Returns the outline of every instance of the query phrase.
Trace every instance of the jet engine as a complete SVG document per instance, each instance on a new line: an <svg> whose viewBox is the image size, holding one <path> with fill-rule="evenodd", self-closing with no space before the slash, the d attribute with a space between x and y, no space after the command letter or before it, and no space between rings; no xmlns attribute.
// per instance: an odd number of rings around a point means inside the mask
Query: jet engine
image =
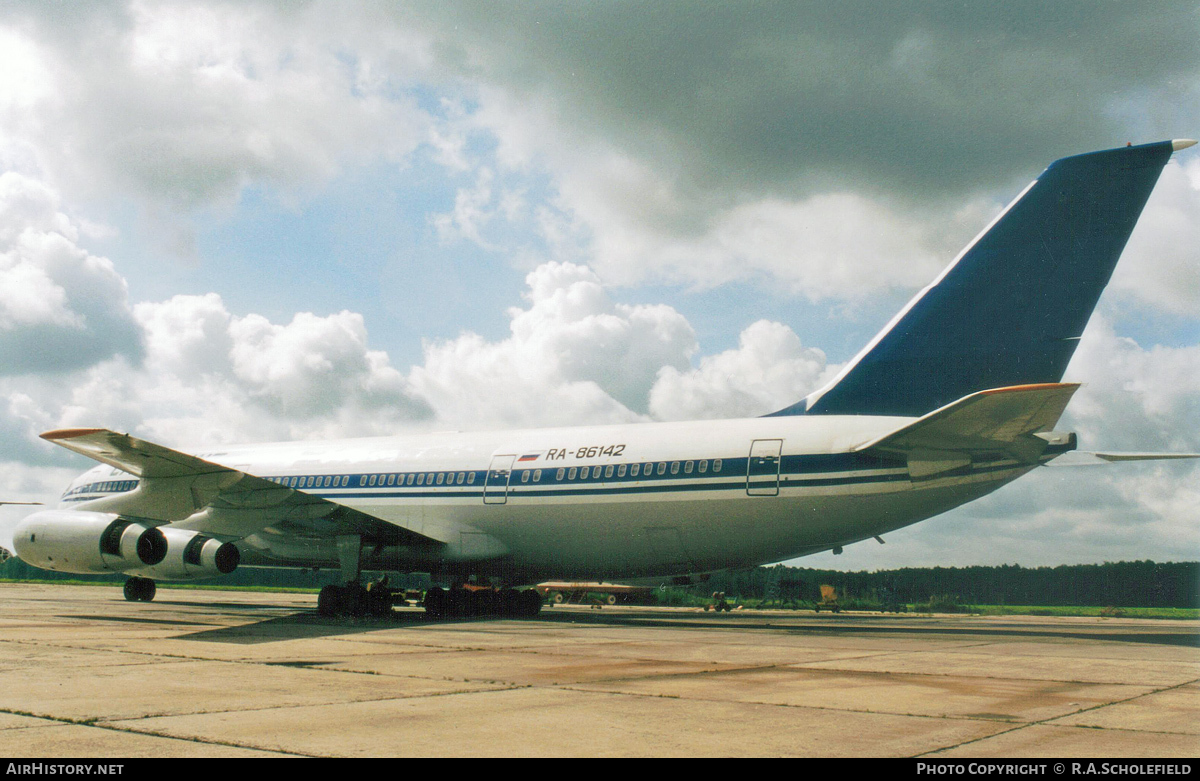
<svg viewBox="0 0 1200 781"><path fill-rule="evenodd" d="M134 567L138 575L163 580L186 580L212 577L233 572L240 562L240 552L233 543L224 543L194 531L160 526L159 530L166 541L166 553L160 562L152 566Z"/></svg>
<svg viewBox="0 0 1200 781"><path fill-rule="evenodd" d="M155 565L163 561L168 552L168 545L164 534L156 528L109 513L51 510L33 513L20 521L13 530L13 546L18 557L31 565L48 570L87 574L95 573L118 572Z"/></svg>

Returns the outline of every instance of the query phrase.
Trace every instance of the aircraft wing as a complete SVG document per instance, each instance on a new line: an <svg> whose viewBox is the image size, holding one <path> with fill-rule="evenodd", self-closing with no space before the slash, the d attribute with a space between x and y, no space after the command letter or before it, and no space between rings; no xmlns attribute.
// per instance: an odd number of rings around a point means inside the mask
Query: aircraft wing
<svg viewBox="0 0 1200 781"><path fill-rule="evenodd" d="M1058 420L1079 384L1049 383L998 388L976 392L926 415L890 433L856 447L854 451L869 451L890 457L907 459L912 474L917 478L970 464L972 455L1003 454L1025 463L1034 463L1051 442L1038 434L1050 431Z"/></svg>
<svg viewBox="0 0 1200 781"><path fill-rule="evenodd" d="M318 525L323 535L357 534L373 542L420 546L441 545L439 541L339 503L176 450L102 428L79 428L48 431L41 438L141 478L144 490L158 512L151 519L167 522L174 528L187 529L225 538L242 538L279 523Z"/></svg>

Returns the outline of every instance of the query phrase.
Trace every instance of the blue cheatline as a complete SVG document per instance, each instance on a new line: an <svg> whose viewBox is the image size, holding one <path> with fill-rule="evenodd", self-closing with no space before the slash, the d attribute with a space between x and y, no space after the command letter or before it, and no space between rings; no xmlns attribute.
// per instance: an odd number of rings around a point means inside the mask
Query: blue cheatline
<svg viewBox="0 0 1200 781"><path fill-rule="evenodd" d="M1060 381L1095 305L1162 170L1174 150L1171 141L1072 156L1055 161L933 284L921 292L830 387L772 415L831 414L920 416L974 392L997 387Z"/></svg>

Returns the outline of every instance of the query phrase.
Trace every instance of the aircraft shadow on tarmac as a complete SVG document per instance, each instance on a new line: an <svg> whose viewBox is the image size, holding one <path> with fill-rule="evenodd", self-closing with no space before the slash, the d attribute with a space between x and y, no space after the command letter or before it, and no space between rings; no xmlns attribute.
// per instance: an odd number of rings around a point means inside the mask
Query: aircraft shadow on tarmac
<svg viewBox="0 0 1200 781"><path fill-rule="evenodd" d="M354 618L328 618L306 610L242 625L197 630L176 637L180 639L238 644L255 644L297 639L351 635L396 629L425 627L476 626L483 631L491 624L583 624L638 628L729 630L757 633L816 635L868 635L924 637L934 636L979 638L997 641L1023 639L1097 640L1157 645L1200 647L1200 634L1173 627L1142 631L1135 627L1108 630L1079 628L1076 624L1050 625L1043 622L991 624L981 622L963 624L962 617L944 618L925 616L892 617L861 615L814 618L784 614L780 616L741 616L683 612L668 615L658 611L544 611L536 618L517 619L492 617L428 619L423 612L397 611L382 617ZM193 626L199 622L178 621ZM244 602L235 607L248 607Z"/></svg>

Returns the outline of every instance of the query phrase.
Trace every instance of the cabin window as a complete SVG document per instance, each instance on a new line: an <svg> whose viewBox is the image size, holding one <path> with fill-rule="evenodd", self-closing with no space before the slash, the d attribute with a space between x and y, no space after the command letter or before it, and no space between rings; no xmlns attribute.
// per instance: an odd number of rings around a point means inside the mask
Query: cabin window
<svg viewBox="0 0 1200 781"><path fill-rule="evenodd" d="M640 464L633 464L630 469L630 473L632 477L638 477L640 470Z"/></svg>
<svg viewBox="0 0 1200 781"><path fill-rule="evenodd" d="M713 472L720 472L722 469L722 459L715 459L713 462Z"/></svg>
<svg viewBox="0 0 1200 781"><path fill-rule="evenodd" d="M457 474L456 483L460 485L463 484L466 478L466 475L463 471Z"/></svg>
<svg viewBox="0 0 1200 781"><path fill-rule="evenodd" d="M680 462L676 461L671 463L671 474L674 475L678 474L680 470Z"/></svg>
<svg viewBox="0 0 1200 781"><path fill-rule="evenodd" d="M377 481L377 475L371 475L369 479L369 486L375 486Z"/></svg>
<svg viewBox="0 0 1200 781"><path fill-rule="evenodd" d="M568 478L570 480L575 480L577 473L577 468L573 467L569 469Z"/></svg>
<svg viewBox="0 0 1200 781"><path fill-rule="evenodd" d="M420 486L424 485L425 477L423 473L417 475L417 485Z"/></svg>
<svg viewBox="0 0 1200 781"><path fill-rule="evenodd" d="M667 465L666 462L659 462L657 466L657 474L660 475L666 474L665 473Z"/></svg>
<svg viewBox="0 0 1200 781"><path fill-rule="evenodd" d="M436 478L438 486L443 485L445 476L444 473L438 473Z"/></svg>
<svg viewBox="0 0 1200 781"><path fill-rule="evenodd" d="M565 469L561 468L557 468L556 475L555 479L558 481L562 481L564 478Z"/></svg>
<svg viewBox="0 0 1200 781"><path fill-rule="evenodd" d="M434 484L434 473L427 473L426 478L426 482L429 486Z"/></svg>
<svg viewBox="0 0 1200 781"><path fill-rule="evenodd" d="M540 482L542 474L542 469L536 469L533 474L533 482Z"/></svg>
<svg viewBox="0 0 1200 781"><path fill-rule="evenodd" d="M405 484L409 486L414 485L414 476L412 473L408 473L405 479Z"/></svg>
<svg viewBox="0 0 1200 781"><path fill-rule="evenodd" d="M698 469L699 473L706 473L708 465L708 460L702 460L699 462Z"/></svg>
<svg viewBox="0 0 1200 781"><path fill-rule="evenodd" d="M627 465L622 464L618 466L617 472L617 476L622 478L626 476L627 470Z"/></svg>
<svg viewBox="0 0 1200 781"><path fill-rule="evenodd" d="M604 474L605 478L611 478L614 473L614 465L606 465Z"/></svg>
<svg viewBox="0 0 1200 781"><path fill-rule="evenodd" d="M529 470L522 470L521 477L521 483L525 483L529 482L530 476Z"/></svg>
<svg viewBox="0 0 1200 781"><path fill-rule="evenodd" d="M687 474L692 474L694 467L694 461L687 461L684 465L684 472Z"/></svg>
<svg viewBox="0 0 1200 781"><path fill-rule="evenodd" d="M475 481L475 472L470 472L467 476L467 483L472 485Z"/></svg>

